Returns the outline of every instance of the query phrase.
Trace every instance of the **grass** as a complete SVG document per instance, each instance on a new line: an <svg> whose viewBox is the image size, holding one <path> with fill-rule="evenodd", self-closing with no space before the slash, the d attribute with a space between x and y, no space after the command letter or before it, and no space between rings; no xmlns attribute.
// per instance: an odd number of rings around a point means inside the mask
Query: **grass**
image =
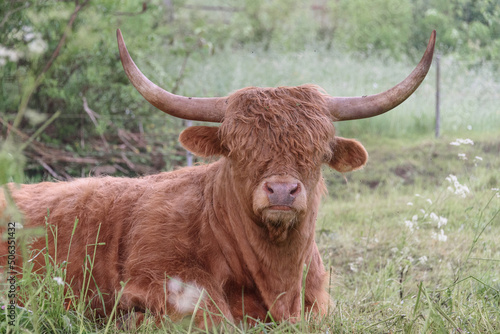
<svg viewBox="0 0 500 334"><path fill-rule="evenodd" d="M500 247L497 240L500 229L500 203L498 171L500 165L498 137L477 139L474 145L451 146L450 139L414 143L388 142L382 146L367 147L373 158L363 171L349 175L347 185L330 186L330 197L324 202L318 222L318 241L325 260L334 270L336 277L332 295L337 304L335 332L375 333L390 332L419 333L427 332L450 333L489 333L500 332L500 286L499 275ZM469 191L464 198L447 178L452 173L462 185L467 185ZM459 155L464 152L468 160L462 160Z"/></svg>

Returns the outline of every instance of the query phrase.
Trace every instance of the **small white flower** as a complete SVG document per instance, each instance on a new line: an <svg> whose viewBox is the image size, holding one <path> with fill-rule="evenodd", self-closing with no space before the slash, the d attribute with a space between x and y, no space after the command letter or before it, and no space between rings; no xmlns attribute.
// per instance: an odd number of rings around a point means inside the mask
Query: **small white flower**
<svg viewBox="0 0 500 334"><path fill-rule="evenodd" d="M447 241L447 237L444 233L444 230L442 229L441 228L440 233L432 232L431 237L436 240L445 242Z"/></svg>
<svg viewBox="0 0 500 334"><path fill-rule="evenodd" d="M463 160L467 160L467 158L465 153L459 153L458 155L459 159Z"/></svg>
<svg viewBox="0 0 500 334"><path fill-rule="evenodd" d="M465 198L468 193L470 193L470 192L469 188L465 185L460 184L456 176L455 176L451 174L445 179L449 182L454 186L454 188L450 186L447 189L455 194Z"/></svg>
<svg viewBox="0 0 500 334"><path fill-rule="evenodd" d="M58 285L64 285L64 282L62 278L60 277L55 277L52 279L56 281Z"/></svg>
<svg viewBox="0 0 500 334"><path fill-rule="evenodd" d="M47 43L42 39L41 40L41 36L37 36L37 38L33 39L28 45L28 49L30 53L35 54L40 54L44 52L45 52L48 47Z"/></svg>
<svg viewBox="0 0 500 334"><path fill-rule="evenodd" d="M472 126L471 125L467 125L467 130L470 130L468 131L472 130Z"/></svg>
<svg viewBox="0 0 500 334"><path fill-rule="evenodd" d="M408 202L407 205L409 206L413 206L413 203L412 202Z"/></svg>
<svg viewBox="0 0 500 334"><path fill-rule="evenodd" d="M404 222L407 228L412 232L414 231L415 222L414 224L414 222L409 220L405 220Z"/></svg>
<svg viewBox="0 0 500 334"><path fill-rule="evenodd" d="M16 62L21 58L23 54L21 52L11 49L9 49L5 47L2 45L0 45L0 59L3 58L7 59L7 58L12 62Z"/></svg>
<svg viewBox="0 0 500 334"><path fill-rule="evenodd" d="M459 139L457 138L456 140L450 143L450 145L457 146L459 146L463 144L466 145L474 145L474 142L470 139Z"/></svg>
<svg viewBox="0 0 500 334"><path fill-rule="evenodd" d="M483 158L479 156L475 156L475 160L477 160L482 161L483 159Z"/></svg>
<svg viewBox="0 0 500 334"><path fill-rule="evenodd" d="M425 264L428 260L427 256L423 255L425 256L423 256L419 258L419 262L422 264Z"/></svg>
<svg viewBox="0 0 500 334"><path fill-rule="evenodd" d="M432 205L432 200L428 198L429 199L426 199L427 202Z"/></svg>

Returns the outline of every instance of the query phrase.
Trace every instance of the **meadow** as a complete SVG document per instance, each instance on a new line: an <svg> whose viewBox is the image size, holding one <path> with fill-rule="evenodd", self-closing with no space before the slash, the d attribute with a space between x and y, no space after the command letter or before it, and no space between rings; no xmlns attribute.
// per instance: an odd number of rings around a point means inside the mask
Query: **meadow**
<svg viewBox="0 0 500 334"><path fill-rule="evenodd" d="M385 115L368 120L337 123L338 135L360 139L370 154L369 162L363 170L341 176L324 168L324 175L328 190L317 221L317 242L331 276L330 292L333 304L330 314L323 319L315 319L305 312L298 324L260 324L252 328L226 323L213 332L255 333L500 333L500 247L498 243L500 232L500 111L498 107L500 84L488 66L472 68L452 58L442 57L442 136L438 139L433 138L435 79L435 67L414 95L399 107ZM251 85L264 86L293 85L312 83L320 85L331 95L344 96L373 94L389 88L408 75L417 61L406 59L397 62L388 57L345 54L340 50L308 49L293 52L261 51L247 47L223 56L191 59L186 69L182 90L193 95L224 95L239 88ZM64 267L49 265L47 275L32 273L28 262L24 268L25 276L19 284L26 307L18 308L15 327L7 325L7 311L0 313L0 333L120 333L113 322L97 323L84 317L85 303L75 300L68 311L63 299L71 297L71 291L64 291ZM136 333L171 332L199 332L188 317L180 325L165 321L164 328L158 329L147 323L131 331ZM172 73L179 63L165 63L161 70L150 65L138 51L134 55L143 72L160 85L166 73Z"/></svg>

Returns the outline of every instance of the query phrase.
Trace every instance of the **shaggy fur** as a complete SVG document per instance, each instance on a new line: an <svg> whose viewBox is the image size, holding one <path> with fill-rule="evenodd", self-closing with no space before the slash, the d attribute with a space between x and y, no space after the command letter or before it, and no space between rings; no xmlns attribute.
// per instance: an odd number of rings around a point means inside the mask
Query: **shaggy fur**
<svg viewBox="0 0 500 334"><path fill-rule="evenodd" d="M326 274L314 238L316 217L321 196L325 193L320 167L324 163L342 172L361 168L367 160L366 152L359 142L334 136L335 131L325 107L324 95L315 85L294 87L262 88L244 88L228 97L228 111L220 127L190 127L180 135L180 142L194 153L204 157L216 155L221 158L213 163L135 179L107 177L81 179L69 182L43 183L10 187L16 203L25 216L25 226L44 226L48 210L49 252L58 263L68 259L66 280L77 294L81 292L85 268L90 266L85 257L95 258L91 288L86 298L92 301L93 308L103 315L109 315L122 282L127 282L118 309L123 310L150 311L159 316L167 315L175 319L191 314L198 299L202 300L201 308L239 323L246 314L254 319L267 320L269 314L277 321L297 319L300 315L300 298L305 264L308 268L305 286L305 307L324 315L331 300L325 290ZM270 181L298 183L300 192L298 198L288 211L272 210L263 187ZM38 238L32 242L32 257L45 246L45 238ZM44 264L38 256L34 261L37 269L42 268ZM0 216L7 202L0 196ZM202 325L203 317L201 309L196 316L198 323ZM104 296L104 304L97 297L97 287ZM0 251L6 255L7 249L3 242ZM213 325L221 320L212 316ZM1 256L0 265L5 264L5 256ZM57 240L52 232L57 228ZM75 218L78 222L73 234Z"/></svg>

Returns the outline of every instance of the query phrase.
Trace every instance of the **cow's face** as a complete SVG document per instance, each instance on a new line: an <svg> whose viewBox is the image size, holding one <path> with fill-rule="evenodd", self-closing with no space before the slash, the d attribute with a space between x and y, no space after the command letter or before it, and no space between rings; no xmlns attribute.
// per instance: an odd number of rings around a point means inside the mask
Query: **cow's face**
<svg viewBox="0 0 500 334"><path fill-rule="evenodd" d="M345 172L360 168L366 163L367 155L361 144L353 140L335 137L335 130L327 111L324 96L315 86L308 86L269 88L246 88L233 94L228 98L226 114L220 127L192 127L185 130L180 137L181 142L187 149L200 156L224 155L230 165L232 181L255 221L268 228L270 237L278 242L286 237L288 229L301 220L311 208L311 194L316 191L321 179L321 164L326 163L338 171Z"/></svg>
<svg viewBox="0 0 500 334"><path fill-rule="evenodd" d="M310 194L317 194L321 176L320 165L324 162L342 173L361 168L367 160L367 153L358 141L335 137L332 121L352 120L377 116L390 110L406 100L417 88L426 76L432 62L436 33L432 33L426 50L420 62L407 78L387 91L375 95L343 98L324 95L314 86L287 87L263 89L259 88L248 88L238 91L229 97L199 98L175 95L155 85L136 67L127 50L119 29L117 37L121 60L126 73L134 86L153 106L175 117L193 120L222 123L221 127L190 127L181 134L181 143L190 151L204 157L222 155L226 160L230 178L242 205L247 205L247 213L253 217L254 221L267 227L272 240L283 240L286 236L286 231L311 210L314 199Z"/></svg>

